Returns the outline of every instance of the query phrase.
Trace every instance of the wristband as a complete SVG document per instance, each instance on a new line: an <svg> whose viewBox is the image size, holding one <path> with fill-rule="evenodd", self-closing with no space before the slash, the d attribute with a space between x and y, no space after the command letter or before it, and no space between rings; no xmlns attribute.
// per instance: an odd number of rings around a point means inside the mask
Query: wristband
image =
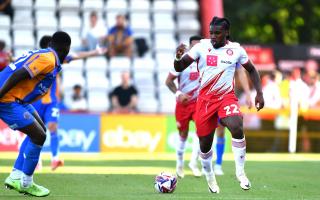
<svg viewBox="0 0 320 200"><path fill-rule="evenodd" d="M175 94L176 98L180 97L178 96L182 94L183 93L179 90L177 90Z"/></svg>

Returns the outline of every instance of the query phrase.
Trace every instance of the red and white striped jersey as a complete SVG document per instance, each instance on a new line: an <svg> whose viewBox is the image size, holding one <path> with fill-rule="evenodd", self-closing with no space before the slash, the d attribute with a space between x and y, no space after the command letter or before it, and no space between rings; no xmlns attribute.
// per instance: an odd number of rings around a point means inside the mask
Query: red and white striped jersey
<svg viewBox="0 0 320 200"><path fill-rule="evenodd" d="M187 94L192 97L189 99L192 100L193 100L197 98L198 96L198 91L200 84L200 76L197 64L198 64L197 61L195 61L187 68L184 71L180 72L176 72L174 68L173 67L171 71L170 69L170 74L177 77L178 79L178 90L179 90L183 93Z"/></svg>
<svg viewBox="0 0 320 200"><path fill-rule="evenodd" d="M203 39L197 44L191 48L187 54L194 60L198 60L198 66L200 73L200 80L199 97L207 100L220 99L226 94L234 91L234 76L235 70L238 64L246 64L249 60L248 56L245 50L241 47L239 43L232 42L228 41L226 45L220 48L216 49L212 46L210 39Z"/></svg>

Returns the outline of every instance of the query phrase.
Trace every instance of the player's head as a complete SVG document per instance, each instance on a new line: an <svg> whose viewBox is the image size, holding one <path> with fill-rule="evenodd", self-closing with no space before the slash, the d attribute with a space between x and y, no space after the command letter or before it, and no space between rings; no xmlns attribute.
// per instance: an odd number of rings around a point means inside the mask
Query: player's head
<svg viewBox="0 0 320 200"><path fill-rule="evenodd" d="M96 25L98 20L98 16L96 11L92 11L90 14L90 22L92 26L95 26Z"/></svg>
<svg viewBox="0 0 320 200"><path fill-rule="evenodd" d="M224 18L220 18L215 16L210 23L210 33L211 43L213 44L214 48L218 48L223 46L227 43L226 42L230 37L230 23L228 19Z"/></svg>
<svg viewBox="0 0 320 200"><path fill-rule="evenodd" d="M57 53L61 62L63 61L69 52L71 43L71 39L69 35L65 32L61 31L56 31L52 36L51 42L50 42L49 46L53 48Z"/></svg>
<svg viewBox="0 0 320 200"><path fill-rule="evenodd" d="M189 48L192 48L195 44L199 43L202 38L203 40L203 37L198 35L194 35L190 37L189 40Z"/></svg>
<svg viewBox="0 0 320 200"><path fill-rule="evenodd" d="M48 48L49 46L50 40L51 42L52 37L48 35L44 35L40 40L39 45L41 49Z"/></svg>

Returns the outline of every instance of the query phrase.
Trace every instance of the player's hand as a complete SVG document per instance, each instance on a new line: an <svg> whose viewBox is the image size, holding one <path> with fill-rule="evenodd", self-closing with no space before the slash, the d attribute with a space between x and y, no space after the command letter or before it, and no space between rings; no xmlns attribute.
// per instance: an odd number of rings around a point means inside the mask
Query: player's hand
<svg viewBox="0 0 320 200"><path fill-rule="evenodd" d="M176 58L179 59L180 59L187 49L187 46L185 44L181 43L176 49Z"/></svg>
<svg viewBox="0 0 320 200"><path fill-rule="evenodd" d="M251 100L251 96L249 92L247 95L246 93L246 97L245 102L249 109L251 109L253 105L253 104Z"/></svg>
<svg viewBox="0 0 320 200"><path fill-rule="evenodd" d="M258 111L264 107L264 102L263 93L257 93L257 94L255 98L255 105L257 109L257 111Z"/></svg>
<svg viewBox="0 0 320 200"><path fill-rule="evenodd" d="M184 104L188 102L190 100L191 96L187 95L188 94L181 93L177 98L178 101Z"/></svg>
<svg viewBox="0 0 320 200"><path fill-rule="evenodd" d="M103 55L107 53L108 49L104 47L97 47L95 51L96 53L96 55Z"/></svg>

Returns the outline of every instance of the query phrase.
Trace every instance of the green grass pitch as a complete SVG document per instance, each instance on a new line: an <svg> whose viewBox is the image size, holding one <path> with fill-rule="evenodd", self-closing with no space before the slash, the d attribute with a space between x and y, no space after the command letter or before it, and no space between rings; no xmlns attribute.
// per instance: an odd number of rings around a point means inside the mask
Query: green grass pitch
<svg viewBox="0 0 320 200"><path fill-rule="evenodd" d="M246 164L246 171L252 183L252 189L248 191L243 191L236 180L234 174L234 165L233 161L224 161L223 167L226 175L217 177L218 182L221 190L220 194L212 194L208 192L205 179L204 177L198 178L188 175L183 179L179 179L176 190L171 194L160 194L155 191L153 184L155 175L113 174L92 174L91 167L107 167L132 167L133 169L139 167L148 167L152 166L166 169L170 168L174 173L175 160L130 160L126 161L116 160L99 160L95 161L75 160L66 160L66 165L71 168L78 166L87 166L88 174L66 174L57 172L51 173L36 173L34 179L36 183L46 186L51 190L51 194L46 199L80 200L84 199L95 200L105 199L116 200L127 200L171 199L241 199L256 199L260 200L269 199L281 199L285 200L298 199L320 199L320 161L299 161L295 162L291 161L287 162L281 161L248 161ZM0 199L9 200L25 198L24 196L14 191L5 189L3 186L0 190ZM1 167L8 167L12 165L14 159L0 159L0 180L4 181L8 173L1 171ZM48 166L50 161L44 161L44 166ZM186 172L189 172L186 166Z"/></svg>

